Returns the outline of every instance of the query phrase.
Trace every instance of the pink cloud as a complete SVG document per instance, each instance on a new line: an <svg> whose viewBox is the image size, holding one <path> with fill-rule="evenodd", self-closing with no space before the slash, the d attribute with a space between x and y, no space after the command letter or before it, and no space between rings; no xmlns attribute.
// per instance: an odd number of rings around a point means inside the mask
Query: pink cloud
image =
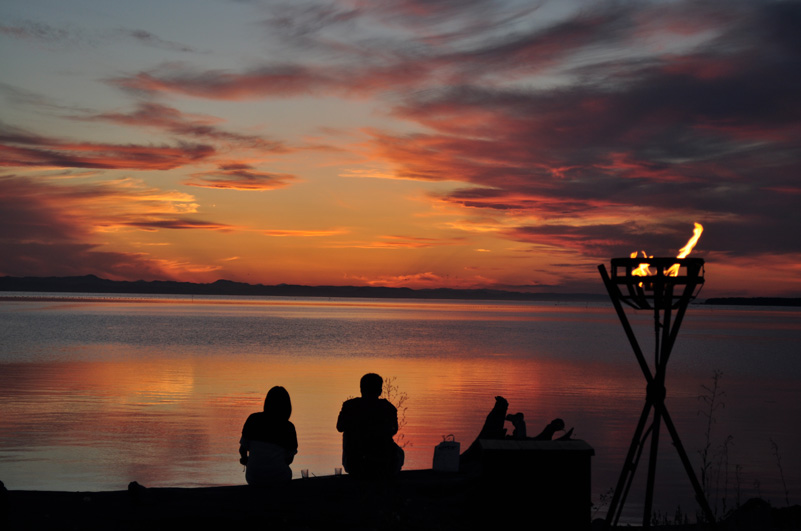
<svg viewBox="0 0 801 531"><path fill-rule="evenodd" d="M289 97L313 95L332 95L362 97L376 92L391 91L418 84L420 80L428 78L427 65L410 62L399 62L389 65L338 67L289 65L267 66L252 70L237 72L216 70L198 71L190 69L166 68L108 80L111 84L128 91L148 93L173 93L200 98L223 100L237 100L258 99L266 96L279 97Z"/></svg>
<svg viewBox="0 0 801 531"><path fill-rule="evenodd" d="M24 132L14 128L0 127L0 165L8 167L34 167L165 170L196 163L213 155L215 151L210 145L184 143L174 146L104 144L55 139Z"/></svg>

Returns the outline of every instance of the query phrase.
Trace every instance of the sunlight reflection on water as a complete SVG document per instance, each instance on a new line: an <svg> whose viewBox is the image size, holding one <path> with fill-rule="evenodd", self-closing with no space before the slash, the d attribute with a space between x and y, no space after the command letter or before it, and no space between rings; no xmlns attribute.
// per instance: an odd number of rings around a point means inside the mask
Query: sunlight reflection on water
<svg viewBox="0 0 801 531"><path fill-rule="evenodd" d="M597 451L593 463L593 491L598 495L614 484L644 399L644 382L614 312L605 304L574 304L361 300L141 300L134 302L119 300L88 301L46 300L0 302L0 411L0 478L11 489L119 490L133 480L149 486L242 484L243 476L236 451L242 424L249 413L260 409L267 388L283 384L291 394L300 447L292 470L307 468L317 475L331 474L340 461L341 438L333 427L342 401L358 393L358 378L368 370L394 377L409 397L406 428L407 468L430 468L433 447L450 432L466 447L476 435L497 393L510 400L510 410L524 412L532 435L553 418L560 417ZM796 419L801 417L800 366L795 354L801 335L797 311L690 308L668 371L668 407L694 463L703 441L703 418L698 417L700 386L709 384L713 370L723 370L727 405L715 427L717 439L734 434L730 463L743 463L742 496L771 493L777 502L783 497L767 439L772 436L785 450L785 472L791 492L801 487L800 459L789 451L801 445ZM665 436L657 485L662 511L693 507L691 489ZM646 316L633 316L633 323L645 334L644 351L653 322ZM632 502L641 497L634 487Z"/></svg>

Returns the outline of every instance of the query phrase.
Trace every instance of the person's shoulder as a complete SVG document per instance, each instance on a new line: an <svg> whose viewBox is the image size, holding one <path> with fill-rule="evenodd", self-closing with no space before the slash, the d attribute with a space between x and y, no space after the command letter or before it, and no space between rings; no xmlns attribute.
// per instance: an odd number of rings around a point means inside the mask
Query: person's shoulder
<svg viewBox="0 0 801 531"><path fill-rule="evenodd" d="M276 426L277 430L283 433L292 435L296 434L296 429L294 425L291 421L287 420Z"/></svg>
<svg viewBox="0 0 801 531"><path fill-rule="evenodd" d="M396 410L396 408L389 400L385 399L380 399L380 402L383 408L389 409Z"/></svg>
<svg viewBox="0 0 801 531"><path fill-rule="evenodd" d="M263 412L257 412L249 415L245 422L243 426L243 433L247 433L252 435L254 430L257 430L260 425L263 424Z"/></svg>
<svg viewBox="0 0 801 531"><path fill-rule="evenodd" d="M264 422L265 416L264 412L256 412L251 414L250 414L246 420L245 425L251 425L260 423Z"/></svg>

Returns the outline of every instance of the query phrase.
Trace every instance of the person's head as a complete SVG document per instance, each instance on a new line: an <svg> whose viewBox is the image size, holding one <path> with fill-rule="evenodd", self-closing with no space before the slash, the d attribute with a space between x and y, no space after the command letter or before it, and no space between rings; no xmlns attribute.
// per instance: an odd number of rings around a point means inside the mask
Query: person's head
<svg viewBox="0 0 801 531"><path fill-rule="evenodd" d="M264 403L264 412L275 419L280 420L287 420L290 418L292 409L290 397L285 388L281 386L274 386L267 393Z"/></svg>
<svg viewBox="0 0 801 531"><path fill-rule="evenodd" d="M369 398L377 398L382 394L383 388L383 379L378 374L372 373L368 373L363 376L360 381L360 388L362 397Z"/></svg>

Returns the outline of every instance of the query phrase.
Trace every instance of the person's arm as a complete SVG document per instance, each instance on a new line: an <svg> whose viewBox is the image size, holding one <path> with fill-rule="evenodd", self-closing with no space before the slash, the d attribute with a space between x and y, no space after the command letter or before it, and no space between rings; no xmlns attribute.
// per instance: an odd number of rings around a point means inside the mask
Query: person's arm
<svg viewBox="0 0 801 531"><path fill-rule="evenodd" d="M243 427L239 450L240 458L240 463L246 466L248 461L248 453L250 441L249 437L246 437L246 434L250 435L251 421L254 415L250 415L247 419Z"/></svg>
<svg viewBox="0 0 801 531"><path fill-rule="evenodd" d="M294 457L297 453L298 445L296 431L294 426L291 422L289 423L290 429L290 436L291 446L286 453L286 460L287 464L292 464Z"/></svg>
<svg viewBox="0 0 801 531"><path fill-rule="evenodd" d="M387 429L390 436L396 435L399 429L397 409L389 401L385 402L389 405L388 409L387 420Z"/></svg>
<svg viewBox="0 0 801 531"><path fill-rule="evenodd" d="M347 411L347 401L342 406L341 410L338 416L336 427L338 432L343 432L347 429L349 419L349 415Z"/></svg>
<svg viewBox="0 0 801 531"><path fill-rule="evenodd" d="M247 465L248 459L248 441L243 438L240 441L240 445L239 450L240 458L239 462L243 465Z"/></svg>

